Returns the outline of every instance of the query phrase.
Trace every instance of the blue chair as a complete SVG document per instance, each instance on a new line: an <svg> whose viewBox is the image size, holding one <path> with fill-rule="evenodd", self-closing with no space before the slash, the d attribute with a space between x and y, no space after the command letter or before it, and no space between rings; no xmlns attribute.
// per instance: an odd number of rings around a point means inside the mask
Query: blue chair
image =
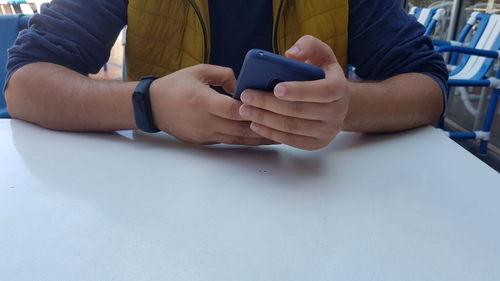
<svg viewBox="0 0 500 281"><path fill-rule="evenodd" d="M10 0L6 3L12 6L16 14L22 14L21 6L19 5L24 4L26 4L26 1L24 0Z"/></svg>
<svg viewBox="0 0 500 281"><path fill-rule="evenodd" d="M11 5L4 3L6 2L1 2L0 5L0 15L3 14L15 14Z"/></svg>
<svg viewBox="0 0 500 281"><path fill-rule="evenodd" d="M435 44L440 45L437 49L438 52L449 52L457 54L463 54L459 62L448 68L451 70L448 85L451 87L488 87L494 89L491 96L482 126L482 130L473 132L450 132L449 137L456 139L476 139L480 140L479 152L482 154L487 154L487 146L494 117L495 116L500 92L500 71L497 69L492 69L495 63L500 57L500 15L481 14L477 13L473 15L464 28L457 41L452 42L436 41ZM471 41L466 48L463 42L472 28L472 27L478 21L477 29L472 37ZM496 78L489 73L496 71ZM452 64L458 59L452 57Z"/></svg>
<svg viewBox="0 0 500 281"><path fill-rule="evenodd" d="M476 48L479 38L479 36L475 38L476 39L468 43L464 42L469 35L474 26L478 23L477 28L479 32L478 34L482 34L485 28L488 21L480 21L485 16L478 16L481 14L478 12L473 12L470 16L465 25L461 31L457 39L451 41L435 40L431 40L435 46L466 46L472 48ZM448 67L449 71L453 71L456 67L459 58L459 54L456 53L452 53L450 58Z"/></svg>
<svg viewBox="0 0 500 281"><path fill-rule="evenodd" d="M436 9L428 8L422 8L414 7L410 10L409 14L415 16L418 22L423 25L426 29L424 36L432 36L437 25L441 20L446 13L445 9L441 8Z"/></svg>
<svg viewBox="0 0 500 281"><path fill-rule="evenodd" d="M0 118L11 118L7 111L6 104L3 91L5 82L6 74L7 50L9 48L12 46L20 30L27 28L29 19L29 16L23 15L17 14L19 15L0 15L0 81Z"/></svg>
<svg viewBox="0 0 500 281"><path fill-rule="evenodd" d="M3 8L8 7L8 11L6 11L10 14L12 13L12 9L14 14L23 14L23 9L24 5L30 6L29 7L33 13L34 14L38 13L38 11L36 3L32 2L28 2L25 0L9 0L5 2L5 0L3 2L7 4L1 4L5 6ZM27 13L30 14L31 12L24 10L26 14Z"/></svg>

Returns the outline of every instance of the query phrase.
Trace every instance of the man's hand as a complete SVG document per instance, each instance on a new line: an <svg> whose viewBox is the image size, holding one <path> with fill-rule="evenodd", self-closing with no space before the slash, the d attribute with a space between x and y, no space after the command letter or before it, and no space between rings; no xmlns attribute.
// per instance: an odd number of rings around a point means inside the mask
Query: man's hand
<svg viewBox="0 0 500 281"><path fill-rule="evenodd" d="M210 88L209 85L222 86L226 92L234 92L236 81L233 71L229 68L210 65L197 65L176 72L154 81L150 88L150 95L155 122L158 128L186 142L198 144L208 144L219 143L249 145L271 144L275 143L258 135L250 129L250 122L243 119L238 112L241 102L227 96L222 95Z"/></svg>
<svg viewBox="0 0 500 281"><path fill-rule="evenodd" d="M286 56L291 58L321 67L325 72L326 78L321 80L301 82L281 82L274 88L274 95L267 92L247 89L241 96L243 104L239 109L241 116L246 119L252 121L250 128L259 135L272 140L305 150L315 150L327 146L341 130L348 110L349 100L349 87L343 71L330 47L321 41L311 36L303 36L286 52Z"/></svg>

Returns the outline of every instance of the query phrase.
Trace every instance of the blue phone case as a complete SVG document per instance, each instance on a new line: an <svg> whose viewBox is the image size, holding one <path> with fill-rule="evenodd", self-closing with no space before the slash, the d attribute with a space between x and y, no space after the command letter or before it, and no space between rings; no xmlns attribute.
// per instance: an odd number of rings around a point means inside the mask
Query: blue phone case
<svg viewBox="0 0 500 281"><path fill-rule="evenodd" d="M323 79L325 78L324 71L319 67L281 56L263 50L253 49L246 54L237 82L237 89L233 96L234 98L239 100L242 92L246 89L252 89L268 91L272 92L277 83L288 81L309 81Z"/></svg>

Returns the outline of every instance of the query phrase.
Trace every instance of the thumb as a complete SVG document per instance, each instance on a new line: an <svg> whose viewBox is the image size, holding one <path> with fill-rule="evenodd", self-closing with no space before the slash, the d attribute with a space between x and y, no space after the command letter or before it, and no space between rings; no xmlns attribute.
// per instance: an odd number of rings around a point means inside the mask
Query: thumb
<svg viewBox="0 0 500 281"><path fill-rule="evenodd" d="M341 66L340 66L334 53L328 45L322 41L310 35L305 35L298 40L292 47L285 52L285 55L290 58L305 62L323 68L327 77L334 75L339 71L343 73Z"/></svg>

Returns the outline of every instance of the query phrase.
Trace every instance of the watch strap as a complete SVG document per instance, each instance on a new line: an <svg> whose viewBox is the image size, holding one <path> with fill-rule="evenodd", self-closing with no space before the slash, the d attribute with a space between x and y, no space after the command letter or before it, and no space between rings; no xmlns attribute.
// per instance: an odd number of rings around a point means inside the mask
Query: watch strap
<svg viewBox="0 0 500 281"><path fill-rule="evenodd" d="M152 76L148 76L141 78L138 85L137 85L132 97L132 101L136 126L142 131L150 133L154 133L160 131L156 126L154 120L151 103L150 96L150 87L153 81L154 81L158 78Z"/></svg>

